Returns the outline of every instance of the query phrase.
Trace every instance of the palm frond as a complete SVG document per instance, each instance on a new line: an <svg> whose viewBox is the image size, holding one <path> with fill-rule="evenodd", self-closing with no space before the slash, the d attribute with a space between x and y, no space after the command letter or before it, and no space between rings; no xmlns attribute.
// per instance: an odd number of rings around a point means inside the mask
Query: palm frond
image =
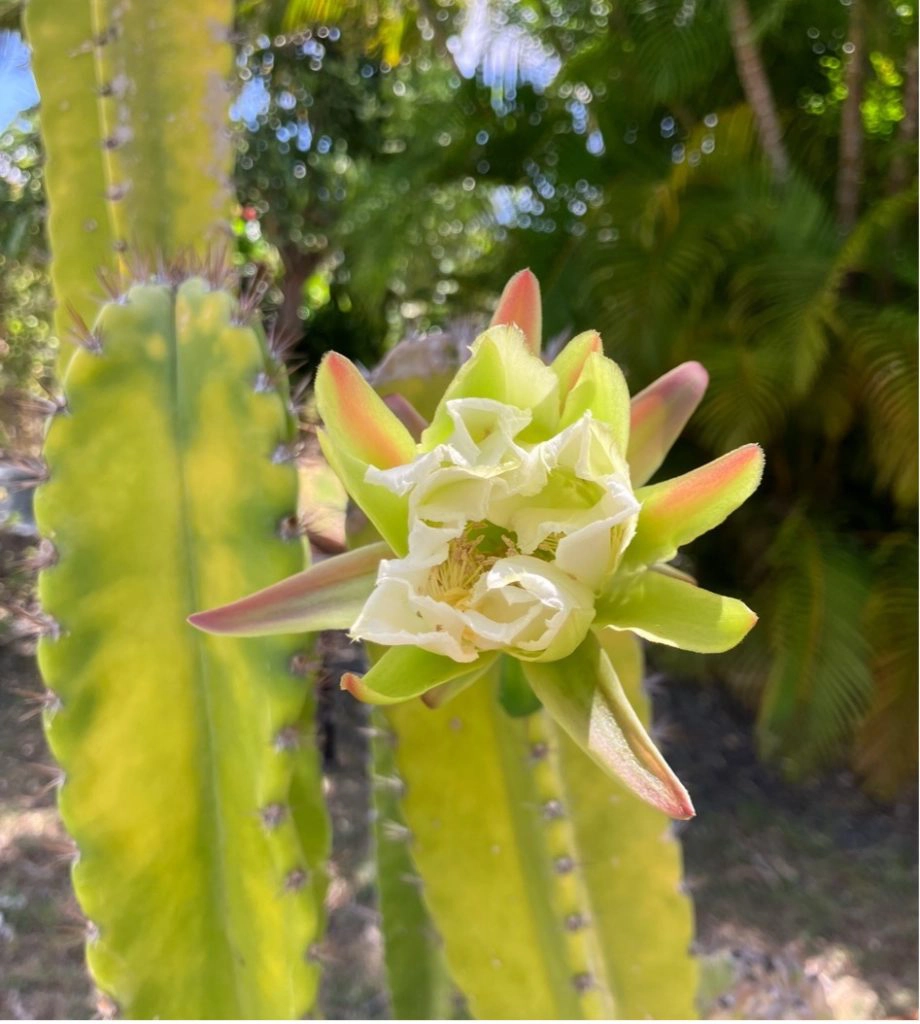
<svg viewBox="0 0 920 1024"><path fill-rule="evenodd" d="M918 673L917 669L918 619L918 599L917 576L918 550L916 538L908 535L895 535L879 550L872 590L866 609L866 630L872 648L871 667L874 686L870 707L856 737L855 764L869 790L883 799L892 799L907 785L916 781L918 752Z"/></svg>
<svg viewBox="0 0 920 1024"><path fill-rule="evenodd" d="M757 723L759 745L764 757L779 761L788 775L797 778L840 757L847 749L857 725L871 698L870 647L863 625L870 588L870 575L866 557L841 537L808 521L802 513L788 519L769 554L773 573L771 604L765 617L773 658Z"/></svg>
<svg viewBox="0 0 920 1024"><path fill-rule="evenodd" d="M914 309L891 305L881 309L851 302L842 308L842 316L849 328L850 358L856 371L869 437L870 448L879 487L889 492L895 503L904 508L916 508L918 500L918 385L920 378L918 371L917 316Z"/></svg>

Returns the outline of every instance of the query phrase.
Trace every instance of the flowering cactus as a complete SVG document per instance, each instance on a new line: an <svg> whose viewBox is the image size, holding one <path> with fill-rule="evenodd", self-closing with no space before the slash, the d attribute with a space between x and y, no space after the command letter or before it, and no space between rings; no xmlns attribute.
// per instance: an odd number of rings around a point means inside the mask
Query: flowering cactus
<svg viewBox="0 0 920 1024"><path fill-rule="evenodd" d="M388 649L365 676L344 675L341 686L368 704L392 704L420 697L434 708L483 676L502 653L519 661L528 684L549 714L594 760L649 802L676 818L692 817L692 803L628 702L603 644L607 631L629 631L652 641L699 652L720 652L737 645L757 619L739 600L710 593L669 564L680 547L717 525L755 491L763 471L761 448L749 444L683 476L646 486L702 396L708 376L697 362L680 365L631 400L619 366L604 356L600 336L591 330L574 338L548 366L540 358L540 301L537 280L526 270L509 281L489 329L477 339L418 441L344 356L328 353L317 374L316 397L325 428L320 437L325 456L384 541L340 556L233 604L192 616L191 623L210 632L243 635L338 628Z"/></svg>

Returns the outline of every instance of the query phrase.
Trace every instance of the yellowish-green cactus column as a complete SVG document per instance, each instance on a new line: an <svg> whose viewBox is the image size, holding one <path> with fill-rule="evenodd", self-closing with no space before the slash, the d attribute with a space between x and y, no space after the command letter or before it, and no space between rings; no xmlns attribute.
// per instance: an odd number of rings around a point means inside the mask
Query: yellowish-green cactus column
<svg viewBox="0 0 920 1024"><path fill-rule="evenodd" d="M107 191L115 245L128 251L179 253L186 249L201 251L217 241L231 201L232 150L228 126L229 94L228 84L233 57L229 36L233 15L232 0L198 0L194 3L178 3L173 0L92 0L96 66L107 177Z"/></svg>
<svg viewBox="0 0 920 1024"><path fill-rule="evenodd" d="M311 1008L318 978L309 954L319 929L326 834L312 734L312 699L301 675L302 647L297 638L249 643L204 637L188 628L185 617L204 602L228 597L302 567L303 550L290 521L296 502L295 470L272 456L291 440L292 425L281 394L264 383L277 375L257 329L244 325L233 296L199 277L177 284L138 284L103 310L96 325L99 352L78 351L64 381L68 409L53 420L44 446L50 477L36 495L36 520L56 547L58 560L39 580L43 608L56 622L56 634L43 640L38 653L43 676L58 701L46 718L49 743L64 772L59 809L80 853L73 872L76 894L92 925L87 957L97 982L131 1017L299 1017Z"/></svg>
<svg viewBox="0 0 920 1024"><path fill-rule="evenodd" d="M296 639L248 644L203 638L184 621L200 605L232 597L303 567L305 553L298 534L296 471L277 454L288 450L295 433L282 369L269 354L261 330L240 306L225 272L227 249L220 242L231 200L227 78L232 66L230 1L99 0L68 3L34 0L28 12L48 159L49 228L65 408L50 424L45 449L49 479L36 496L36 519L57 550L57 563L42 574L39 595L55 630L40 645L39 662L50 691L47 736L63 771L59 809L78 850L73 876L78 899L89 920L88 959L95 980L127 1017L292 1018L311 1012L319 972L311 951L320 933L327 830L313 740L313 706L303 643ZM74 326L86 345L81 351L67 339ZM101 307L104 284L112 299Z"/></svg>

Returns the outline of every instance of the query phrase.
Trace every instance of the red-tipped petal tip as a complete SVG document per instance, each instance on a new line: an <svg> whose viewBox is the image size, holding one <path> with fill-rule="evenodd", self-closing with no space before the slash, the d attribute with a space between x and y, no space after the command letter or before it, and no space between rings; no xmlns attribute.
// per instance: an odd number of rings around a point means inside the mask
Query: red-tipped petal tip
<svg viewBox="0 0 920 1024"><path fill-rule="evenodd" d="M227 616L219 609L211 609L191 614L186 619L187 623L200 631L208 634L217 635L225 634L231 631L227 627Z"/></svg>
<svg viewBox="0 0 920 1024"><path fill-rule="evenodd" d="M739 464L744 465L758 465L762 476L765 463L765 454L761 445L757 443L750 443L743 446L737 450Z"/></svg>
<svg viewBox="0 0 920 1024"><path fill-rule="evenodd" d="M671 808L667 809L667 813L672 817L678 820L690 820L696 816L696 812L688 793L684 790L681 794L674 794L677 798Z"/></svg>
<svg viewBox="0 0 920 1024"><path fill-rule="evenodd" d="M696 382L701 390L705 390L709 382L709 373L699 361L690 361L681 365L687 378Z"/></svg>
<svg viewBox="0 0 920 1024"><path fill-rule="evenodd" d="M361 701L364 688L362 684L363 677L354 673L344 673L340 680L340 688L348 692L357 699Z"/></svg>
<svg viewBox="0 0 920 1024"><path fill-rule="evenodd" d="M541 346L542 324L541 300L539 283L535 275L528 269L524 269L512 276L506 285L489 326L517 326L524 334L529 348L534 352L539 352Z"/></svg>

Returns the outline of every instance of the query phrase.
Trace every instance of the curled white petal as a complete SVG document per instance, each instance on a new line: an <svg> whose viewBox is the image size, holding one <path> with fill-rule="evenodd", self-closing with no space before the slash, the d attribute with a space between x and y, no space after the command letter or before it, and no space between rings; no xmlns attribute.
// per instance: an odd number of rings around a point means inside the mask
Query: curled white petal
<svg viewBox="0 0 920 1024"><path fill-rule="evenodd" d="M473 661L481 650L506 650L526 659L542 660L566 657L584 639L594 615L593 595L582 584L547 563L526 555L497 560L491 568L480 576L464 602L457 606L425 591L431 573L428 566L415 564L411 558L381 562L376 587L350 632L352 637L387 645L409 644L463 662Z"/></svg>

